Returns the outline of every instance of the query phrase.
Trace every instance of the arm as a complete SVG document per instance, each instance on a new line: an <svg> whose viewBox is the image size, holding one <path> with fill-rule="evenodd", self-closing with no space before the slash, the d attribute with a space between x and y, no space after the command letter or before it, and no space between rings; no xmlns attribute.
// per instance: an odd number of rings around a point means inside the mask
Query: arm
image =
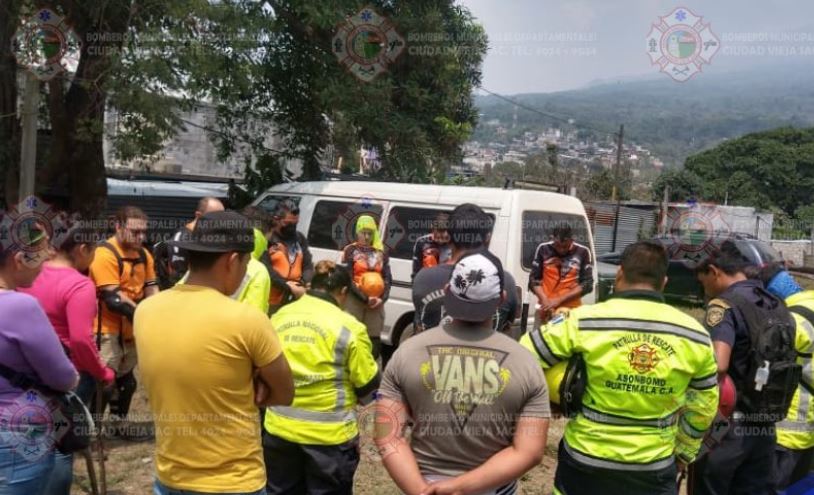
<svg viewBox="0 0 814 495"><path fill-rule="evenodd" d="M580 268L579 279L578 279L581 289L581 296L587 295L593 291L594 284L593 273L593 265L590 251L586 248L582 263Z"/></svg>
<svg viewBox="0 0 814 495"><path fill-rule="evenodd" d="M714 341L714 348L717 364L717 372L719 377L722 378L728 373L728 369L731 357L732 346L726 342L718 341Z"/></svg>
<svg viewBox="0 0 814 495"><path fill-rule="evenodd" d="M708 304L704 320L704 326L711 336L717 364L717 370L719 378L723 378L727 374L731 358L731 353L735 340L735 333L736 323L733 311L727 302L721 299L713 299Z"/></svg>
<svg viewBox="0 0 814 495"><path fill-rule="evenodd" d="M97 380L105 382L112 382L116 374L102 363L94 339L94 326L97 315L97 304L95 290L90 280L85 279L67 293L65 309L69 333L69 346L71 355L77 363Z"/></svg>
<svg viewBox="0 0 814 495"><path fill-rule="evenodd" d="M34 298L26 297L9 316L11 322L24 322L26 336L18 340L21 351L30 367L34 370L37 379L46 386L56 391L65 392L74 389L78 383L79 377L72 363L65 353L57 335L44 312Z"/></svg>
<svg viewBox="0 0 814 495"><path fill-rule="evenodd" d="M544 368L549 368L579 351L578 342L578 320L572 311L568 316L557 317L541 328L533 328L521 338L520 343L529 350L538 358L540 365Z"/></svg>
<svg viewBox="0 0 814 495"><path fill-rule="evenodd" d="M540 286L542 278L543 256L543 244L540 244L535 251L529 277L529 289L539 297L538 290L542 291Z"/></svg>
<svg viewBox="0 0 814 495"><path fill-rule="evenodd" d="M287 406L292 403L294 396L294 386L291 371L287 360L283 354L281 354L269 364L258 369L256 374L259 380L262 384L257 387L255 402L258 407Z"/></svg>
<svg viewBox="0 0 814 495"><path fill-rule="evenodd" d="M419 271L423 268L422 251L422 237L419 237L414 244L412 254L412 263L411 280L415 278Z"/></svg>
<svg viewBox="0 0 814 495"><path fill-rule="evenodd" d="M145 249L146 259L146 268L145 281L144 298L150 297L158 293L159 289L155 269L154 257Z"/></svg>
<svg viewBox="0 0 814 495"><path fill-rule="evenodd" d="M350 291L352 295L367 305L369 301L369 297L359 289L353 281L354 273L353 267L354 263L353 258L353 244L347 246L343 251L341 262L344 264L351 277Z"/></svg>
<svg viewBox="0 0 814 495"><path fill-rule="evenodd" d="M385 287L384 293L381 297L382 301L384 302L388 300L392 285L392 274L389 262L389 255L384 252L383 257L382 275Z"/></svg>
<svg viewBox="0 0 814 495"><path fill-rule="evenodd" d="M299 240L303 255L302 279L305 284L309 283L313 277L314 273L314 268L312 256L306 237L299 233Z"/></svg>
<svg viewBox="0 0 814 495"><path fill-rule="evenodd" d="M556 309L561 306L565 303L574 299L580 298L583 293L583 289L581 285L577 285L561 296L552 298L547 300L547 303L543 304L543 310L552 310Z"/></svg>
<svg viewBox="0 0 814 495"><path fill-rule="evenodd" d="M421 474L412 450L403 433L408 419L407 407L404 403L388 398L383 397L377 401L376 406L374 441L382 458L383 465L397 486L406 494L411 495L424 493L428 485Z"/></svg>
<svg viewBox="0 0 814 495"><path fill-rule="evenodd" d="M541 462L545 449L549 424L549 420L545 418L527 416L519 418L512 445L495 454L479 467L460 476L446 481L430 485L422 494L475 494L499 487L517 479L529 470Z"/></svg>
<svg viewBox="0 0 814 495"><path fill-rule="evenodd" d="M703 356L702 360L690 382L686 395L685 407L681 408L681 414L678 420L678 428L676 438L676 455L682 463L689 464L697 457L704 435L711 425L717 413L719 396L718 385L718 368L713 350L709 349Z"/></svg>
<svg viewBox="0 0 814 495"><path fill-rule="evenodd" d="M355 394L360 404L368 404L372 402L373 394L379 387L381 380L381 375L377 364L372 353L372 345L364 325L359 325L354 330L354 338L350 341L348 356L348 366L350 374L351 383L353 384Z"/></svg>

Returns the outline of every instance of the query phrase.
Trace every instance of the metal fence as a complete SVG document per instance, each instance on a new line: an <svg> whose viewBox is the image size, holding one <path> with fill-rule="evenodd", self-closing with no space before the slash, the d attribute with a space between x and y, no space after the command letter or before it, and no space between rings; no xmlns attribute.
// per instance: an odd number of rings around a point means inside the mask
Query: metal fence
<svg viewBox="0 0 814 495"><path fill-rule="evenodd" d="M788 241L797 240L805 240L814 241L814 220L782 219L775 219L772 230L772 240L784 240Z"/></svg>

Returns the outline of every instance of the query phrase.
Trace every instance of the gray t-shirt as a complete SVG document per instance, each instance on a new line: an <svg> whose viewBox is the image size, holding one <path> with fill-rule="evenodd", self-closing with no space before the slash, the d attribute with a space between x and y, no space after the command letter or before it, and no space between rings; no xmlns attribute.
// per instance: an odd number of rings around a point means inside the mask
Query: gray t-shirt
<svg viewBox="0 0 814 495"><path fill-rule="evenodd" d="M415 311L414 324L425 329L433 328L440 325L446 314L443 307L444 289L450 280L454 265L445 264L421 270L416 276L413 282L412 295ZM493 329L503 329L506 322L512 320L519 304L515 288L516 284L514 279L510 273L504 271L504 288L507 293L507 299L500 305L493 321Z"/></svg>
<svg viewBox="0 0 814 495"><path fill-rule="evenodd" d="M381 396L404 403L411 414L413 424L411 445L422 475L456 476L478 467L499 451L511 445L517 421L522 416L548 418L551 414L547 387L540 365L531 353L509 337L495 332L488 326L464 326L448 320L441 326L424 332L404 342L398 349L388 364L379 391Z"/></svg>

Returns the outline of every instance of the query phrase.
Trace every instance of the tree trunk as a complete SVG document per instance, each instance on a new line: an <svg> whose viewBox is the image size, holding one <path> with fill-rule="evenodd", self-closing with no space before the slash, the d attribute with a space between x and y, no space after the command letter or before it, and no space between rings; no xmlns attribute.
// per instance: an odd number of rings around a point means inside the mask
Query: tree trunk
<svg viewBox="0 0 814 495"><path fill-rule="evenodd" d="M18 88L16 60L12 52L12 39L18 26L20 2L15 0L0 0L0 63L0 209L12 207L17 201L19 174L20 144L20 125L16 114L17 110Z"/></svg>

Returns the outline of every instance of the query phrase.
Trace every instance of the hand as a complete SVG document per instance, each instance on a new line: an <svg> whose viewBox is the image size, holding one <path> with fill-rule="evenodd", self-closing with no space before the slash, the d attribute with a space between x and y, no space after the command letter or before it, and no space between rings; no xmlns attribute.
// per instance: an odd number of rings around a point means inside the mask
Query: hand
<svg viewBox="0 0 814 495"><path fill-rule="evenodd" d="M291 292L296 299L298 299L303 296L306 292L306 288L298 282L288 281L287 284Z"/></svg>
<svg viewBox="0 0 814 495"><path fill-rule="evenodd" d="M383 302L381 298L372 297L368 297L368 307L371 309L376 309L381 306Z"/></svg>
<svg viewBox="0 0 814 495"><path fill-rule="evenodd" d="M552 312L556 309L562 304L562 300L559 298L552 298L545 301L541 306L543 311Z"/></svg>
<svg viewBox="0 0 814 495"><path fill-rule="evenodd" d="M116 375L114 370L108 367L105 367L102 380L103 387L108 387L112 385L115 381Z"/></svg>
<svg viewBox="0 0 814 495"><path fill-rule="evenodd" d="M463 490L459 487L459 478L453 478L451 479L445 480L433 483L422 490L421 495L464 495Z"/></svg>
<svg viewBox="0 0 814 495"><path fill-rule="evenodd" d="M679 474L687 472L688 466L687 462L683 460L679 457L677 457L676 460L676 464L677 470Z"/></svg>

